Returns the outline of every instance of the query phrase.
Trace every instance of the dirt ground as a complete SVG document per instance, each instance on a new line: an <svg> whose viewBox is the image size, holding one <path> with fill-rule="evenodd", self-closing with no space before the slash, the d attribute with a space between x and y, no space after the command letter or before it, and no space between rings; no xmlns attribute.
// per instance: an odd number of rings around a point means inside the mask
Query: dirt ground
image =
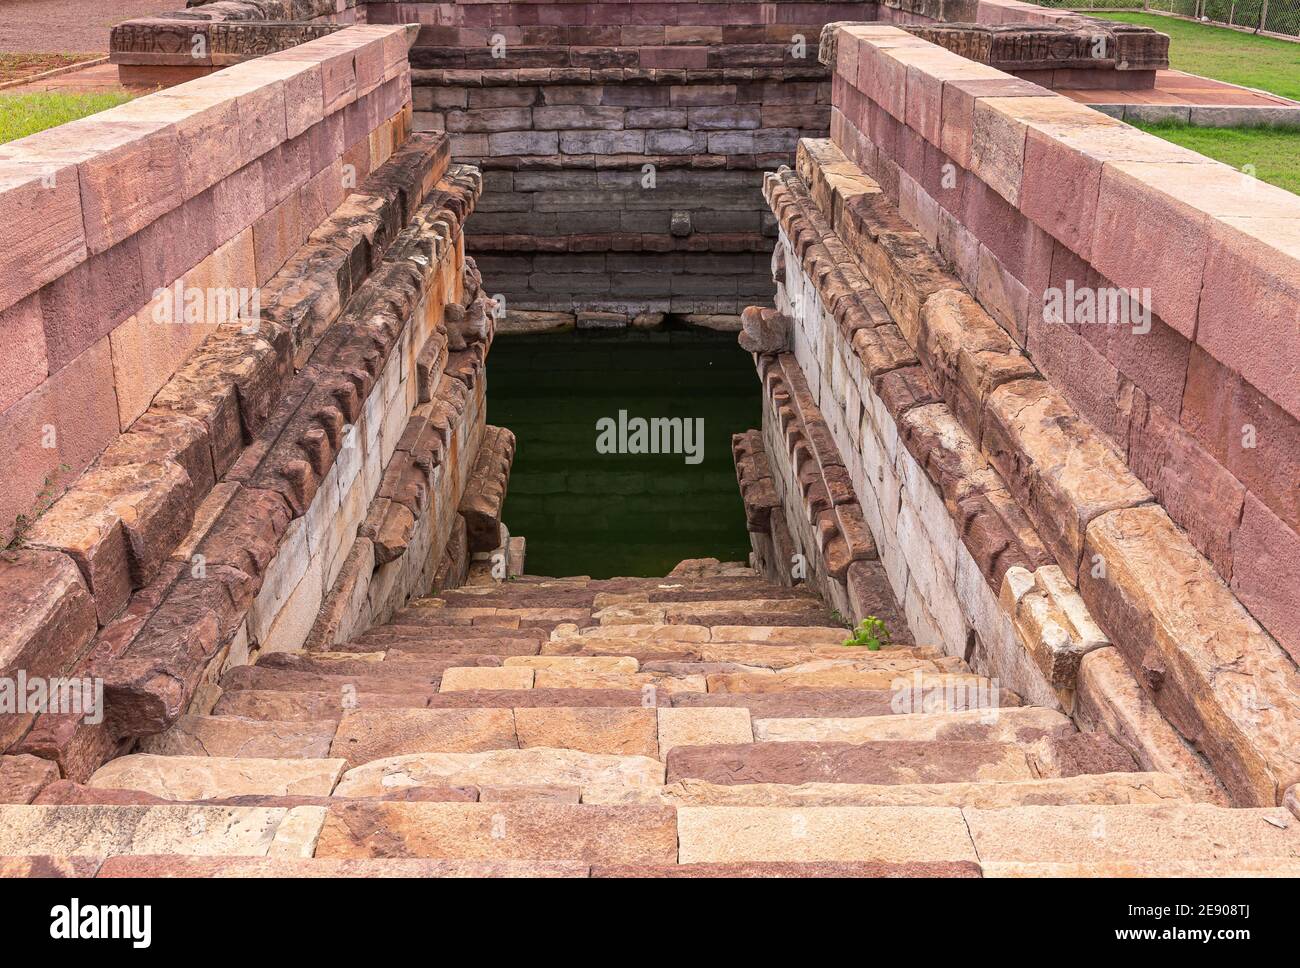
<svg viewBox="0 0 1300 968"><path fill-rule="evenodd" d="M184 8L185 0L0 0L0 52L9 53L35 52L107 52L111 25L125 20Z"/></svg>

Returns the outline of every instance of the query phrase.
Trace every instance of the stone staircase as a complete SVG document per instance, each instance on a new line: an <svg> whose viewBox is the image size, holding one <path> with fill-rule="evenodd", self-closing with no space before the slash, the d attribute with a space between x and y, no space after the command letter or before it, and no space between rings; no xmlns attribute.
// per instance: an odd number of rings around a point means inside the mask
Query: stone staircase
<svg viewBox="0 0 1300 968"><path fill-rule="evenodd" d="M1058 712L1024 704L954 659L924 646L851 648L839 620L810 592L770 584L745 567L686 561L666 579L525 578L465 587L413 602L387 623L329 651L279 652L226 672L210 714L190 716L98 770L85 786L61 779L42 786L29 803L0 806L0 875L201 876L722 876L1300 875L1300 822L1286 808L1232 809L1198 802L1170 775L1144 772L1104 733L1082 733Z"/></svg>

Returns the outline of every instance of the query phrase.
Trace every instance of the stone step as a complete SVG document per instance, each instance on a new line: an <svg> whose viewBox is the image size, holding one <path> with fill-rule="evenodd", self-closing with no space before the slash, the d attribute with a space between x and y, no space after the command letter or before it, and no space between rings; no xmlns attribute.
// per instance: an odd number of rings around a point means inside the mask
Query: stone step
<svg viewBox="0 0 1300 968"><path fill-rule="evenodd" d="M979 858L967 832L962 810L954 807L880 807L836 806L812 808L691 806L677 808L678 862L683 864L708 863L795 862L978 863Z"/></svg>
<svg viewBox="0 0 1300 968"><path fill-rule="evenodd" d="M251 795L266 796L329 796L345 770L345 760L335 758L315 759L263 758L177 755L163 756L144 753L127 755L109 761L93 774L87 784L90 788L140 791L163 799L193 801Z"/></svg>
<svg viewBox="0 0 1300 968"><path fill-rule="evenodd" d="M625 688L566 689L546 688L508 690L472 689L436 693L426 704L428 708L453 708L476 707L490 708L539 707L590 707L668 706L674 698L695 694L681 693L672 696L661 690L648 690Z"/></svg>
<svg viewBox="0 0 1300 968"><path fill-rule="evenodd" d="M589 608L620 604L716 601L760 598L766 600L817 600L815 594L807 590L770 584L762 579L732 579L682 583L659 579L624 585L595 583L579 588L561 586L521 586L517 583L473 588L462 588L445 591L435 599L413 599L411 606L435 605L439 600L447 607L521 608Z"/></svg>
<svg viewBox="0 0 1300 968"><path fill-rule="evenodd" d="M260 857L256 858L230 857L216 858L169 855L107 858L98 868L98 877L143 878L312 878L571 878L589 876L589 865L577 862L436 860L421 858L382 858L366 859ZM5 868L0 859L0 877Z"/></svg>
<svg viewBox="0 0 1300 968"><path fill-rule="evenodd" d="M213 707L212 714L218 716L235 716L258 720L277 720L289 722L308 722L339 718L348 709L424 707L429 705L436 692L423 693L419 691L389 692L343 692L251 690L236 690L222 694Z"/></svg>
<svg viewBox="0 0 1300 968"><path fill-rule="evenodd" d="M412 606L399 610L391 621L395 625L446 627L474 627L528 629L532 628L548 630L558 624L569 623L583 625L591 623L593 615L591 608L503 607L436 607L426 604Z"/></svg>
<svg viewBox="0 0 1300 968"><path fill-rule="evenodd" d="M1019 698L1005 690L997 695L998 707L984 706L987 697L969 694L916 693L909 690L819 689L798 688L786 691L756 692L683 693L672 696L673 707L739 707L747 709L755 719L833 717L872 717L914 713L918 711L942 712L1018 706Z"/></svg>
<svg viewBox="0 0 1300 968"><path fill-rule="evenodd" d="M606 865L629 864L671 865L677 862L677 826L673 809L662 807L532 803L379 803L341 804L329 808L316 850L317 858L419 857L440 859L562 861Z"/></svg>
<svg viewBox="0 0 1300 968"><path fill-rule="evenodd" d="M680 677L650 673L621 673L562 668L531 668L520 666L449 668L442 676L440 693L475 690L521 690L540 689L563 690L638 690L643 692L651 690L668 695L686 692L706 692L705 676L696 675Z"/></svg>
<svg viewBox="0 0 1300 968"><path fill-rule="evenodd" d="M501 656L538 654L544 639L523 637L443 638L439 636L409 635L399 630L396 634L384 634L368 633L360 639L333 647L339 653L354 652L366 654L373 652L391 653L400 652L405 658L465 655L469 656L488 654ZM389 631L386 626L380 633Z"/></svg>
<svg viewBox="0 0 1300 968"><path fill-rule="evenodd" d="M914 784L867 784L818 782L798 784L721 784L693 779L674 781L657 790L630 790L623 788L594 788L584 791L583 802L660 804L672 806L757 806L790 807L853 806L949 806L993 809L1029 805L1191 802L1178 778L1158 773L1119 773L1062 778Z"/></svg>
<svg viewBox="0 0 1300 968"><path fill-rule="evenodd" d="M901 671L916 669L924 671L968 671L960 661L944 662L916 650L869 651L832 645L806 647L790 646L775 646L765 643L671 643L612 638L604 639L567 638L543 643L540 655L615 655L634 656L644 663L658 661L710 663L776 669L784 669L806 663L828 660L839 660L858 663L862 666Z"/></svg>
<svg viewBox="0 0 1300 968"><path fill-rule="evenodd" d="M288 672L417 680L440 675L446 669L454 666L499 665L505 657L500 655L466 654L433 655L415 654L401 655L400 650L374 653L330 653L290 652L268 653L261 655L253 668L280 670Z"/></svg>
<svg viewBox="0 0 1300 968"><path fill-rule="evenodd" d="M1048 737L1073 735L1077 730L1072 721L1061 713L1041 707L1011 707L948 713L921 713L885 716L842 718L790 718L756 719L753 723L754 738L761 742L822 742L859 743L902 740L927 741L995 742L1029 744Z"/></svg>
<svg viewBox="0 0 1300 968"><path fill-rule="evenodd" d="M1133 863L1179 859L1227 861L1270 858L1293 863L1300 860L1300 821L1284 808L1228 808L1202 804L1115 806L1029 806L1006 810L967 809L964 813L979 856L986 862L1043 863Z"/></svg>
<svg viewBox="0 0 1300 968"><path fill-rule="evenodd" d="M698 863L667 865L637 865L593 866L590 871L590 877L611 878L937 878L980 878L980 865L970 862L838 862L785 863L769 862L749 863Z"/></svg>
<svg viewBox="0 0 1300 968"><path fill-rule="evenodd" d="M518 746L514 714L511 708L456 708L442 709L410 708L406 709L364 709L347 711L342 716L330 750L331 756L343 758L349 768L378 759L419 752L477 752Z"/></svg>
<svg viewBox="0 0 1300 968"><path fill-rule="evenodd" d="M409 675L355 674L327 674L253 665L234 667L222 675L218 683L225 692L241 690L267 690L340 693L344 686L367 692L434 692L439 688L443 672L422 668ZM478 667L482 657L475 656L473 662L448 663L448 667ZM492 667L499 668L502 661L500 657L491 657ZM383 663L366 663L376 668Z"/></svg>
<svg viewBox="0 0 1300 968"><path fill-rule="evenodd" d="M1189 860L1112 860L1101 862L1056 863L1048 862L991 862L982 865L983 877L998 878L1294 878L1300 877L1300 860L1239 858L1222 860L1197 858Z"/></svg>
<svg viewBox="0 0 1300 968"><path fill-rule="evenodd" d="M781 692L796 689L894 690L904 688L946 691L954 694L967 693L988 697L989 705L996 705L993 699L998 685L988 678L972 674L950 673L925 673L915 670L898 672L819 664L815 667L799 671L799 667L762 674L717 674L706 677L709 693L733 692L746 693Z"/></svg>
<svg viewBox="0 0 1300 968"><path fill-rule="evenodd" d="M169 730L143 739L139 746L140 752L165 756L260 758L282 759L287 758L328 758L339 719L307 721L256 720L238 716L211 716L187 715L181 717Z"/></svg>
<svg viewBox="0 0 1300 968"><path fill-rule="evenodd" d="M334 791L336 797L370 797L408 787L487 786L491 787L542 786L579 788L618 786L632 788L661 786L664 781L664 763L650 757L595 754L566 749L535 747L524 749L509 748L469 753L418 753L378 759L350 769L343 776Z"/></svg>
<svg viewBox="0 0 1300 968"><path fill-rule="evenodd" d="M1036 777L1022 748L1012 743L978 742L920 742L903 740L886 742L848 743L791 742L687 746L677 746L666 755L668 782L694 778L721 785L754 783L797 784L816 782L866 784L937 783L1032 779Z"/></svg>
<svg viewBox="0 0 1300 968"><path fill-rule="evenodd" d="M165 805L0 805L0 856L28 855L81 856L176 854L266 857L311 857L327 809L323 807L247 807L169 804Z"/></svg>
<svg viewBox="0 0 1300 968"><path fill-rule="evenodd" d="M780 624L792 626L831 625L829 613L821 602L811 599L755 599L670 603L630 603L607 606L591 613L592 623L603 626L657 624L680 625L759 625Z"/></svg>
<svg viewBox="0 0 1300 968"><path fill-rule="evenodd" d="M638 623L624 625L590 626L580 630L575 626L560 625L550 634L551 641L635 640L662 643L761 643L776 646L841 646L849 634L843 627L831 625L760 625L752 626L725 624L716 626Z"/></svg>

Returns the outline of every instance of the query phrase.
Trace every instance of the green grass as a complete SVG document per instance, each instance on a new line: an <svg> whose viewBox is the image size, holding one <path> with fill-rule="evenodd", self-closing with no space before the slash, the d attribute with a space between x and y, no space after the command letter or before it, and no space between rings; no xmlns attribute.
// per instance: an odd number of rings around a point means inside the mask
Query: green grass
<svg viewBox="0 0 1300 968"><path fill-rule="evenodd" d="M1137 123L1133 126L1241 170L1251 171L1257 178L1300 195L1300 128L1216 128L1196 127L1174 122L1162 122L1157 124Z"/></svg>
<svg viewBox="0 0 1300 968"><path fill-rule="evenodd" d="M0 143L7 142L114 107L131 99L133 95L124 92L82 93L41 92L21 95L0 95Z"/></svg>
<svg viewBox="0 0 1300 968"><path fill-rule="evenodd" d="M1152 14L1121 12L1092 14L1100 18L1149 26L1170 36L1170 62L1174 69L1269 92L1300 101L1300 43L1247 34L1221 27Z"/></svg>

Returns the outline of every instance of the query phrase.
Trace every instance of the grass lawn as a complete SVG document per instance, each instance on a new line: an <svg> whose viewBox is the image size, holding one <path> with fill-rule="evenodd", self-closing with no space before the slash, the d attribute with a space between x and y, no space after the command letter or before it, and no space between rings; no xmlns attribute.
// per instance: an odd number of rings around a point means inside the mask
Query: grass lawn
<svg viewBox="0 0 1300 968"><path fill-rule="evenodd" d="M1170 36L1170 63L1174 69L1265 91L1300 101L1300 43L1247 34L1221 27L1152 14L1116 11L1090 15L1102 18L1149 26Z"/></svg>
<svg viewBox="0 0 1300 968"><path fill-rule="evenodd" d="M1217 128L1195 127L1179 123L1163 122L1157 124L1135 123L1136 127L1241 170L1252 170L1245 167L1252 166L1255 177L1300 195L1300 129L1254 128Z"/></svg>
<svg viewBox="0 0 1300 968"><path fill-rule="evenodd" d="M81 93L38 92L40 93L6 95L0 92L0 144L108 109L132 99L134 95L123 92Z"/></svg>

